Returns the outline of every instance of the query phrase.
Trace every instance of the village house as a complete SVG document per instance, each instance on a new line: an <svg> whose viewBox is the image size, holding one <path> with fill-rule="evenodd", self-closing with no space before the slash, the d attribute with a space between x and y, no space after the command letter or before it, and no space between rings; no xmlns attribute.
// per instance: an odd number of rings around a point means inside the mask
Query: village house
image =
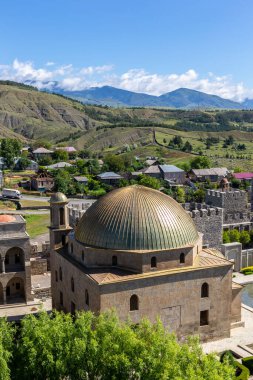
<svg viewBox="0 0 253 380"><path fill-rule="evenodd" d="M105 184L111 185L113 186L118 184L121 179L123 179L124 178L120 175L116 173L112 172L105 172L98 175L97 174L97 179L101 182Z"/></svg>
<svg viewBox="0 0 253 380"><path fill-rule="evenodd" d="M36 160L37 160L47 157L51 157L53 153L53 151L51 150L49 150L43 147L40 147L38 148L33 151L33 155Z"/></svg>
<svg viewBox="0 0 253 380"><path fill-rule="evenodd" d="M192 181L197 182L204 182L208 180L211 182L220 182L222 178L226 177L229 173L228 169L224 167L219 168L199 169L191 169L189 173L189 176Z"/></svg>
<svg viewBox="0 0 253 380"><path fill-rule="evenodd" d="M74 181L78 182L79 184L86 185L88 184L88 178L84 176L75 176L74 179Z"/></svg>
<svg viewBox="0 0 253 380"><path fill-rule="evenodd" d="M164 164L162 165L158 165L154 164L142 169L138 172L134 172L130 174L132 174L132 178L135 178L139 176L137 175L144 174L154 178L161 179L162 179L171 183L179 184L183 184L185 183L186 175L185 171L179 168L174 165L168 165Z"/></svg>
<svg viewBox="0 0 253 380"><path fill-rule="evenodd" d="M54 180L53 176L48 173L48 172L44 170L42 171L41 171L36 175L32 177L31 182L31 188L34 190L42 192L46 191L50 191L53 189L54 185Z"/></svg>

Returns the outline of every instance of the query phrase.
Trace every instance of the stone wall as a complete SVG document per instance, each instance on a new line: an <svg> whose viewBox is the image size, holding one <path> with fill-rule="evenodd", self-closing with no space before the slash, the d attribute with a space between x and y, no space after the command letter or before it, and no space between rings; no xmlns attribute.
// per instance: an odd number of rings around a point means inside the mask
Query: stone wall
<svg viewBox="0 0 253 380"><path fill-rule="evenodd" d="M31 258L31 275L38 275L43 274L48 271L47 259L43 258Z"/></svg>
<svg viewBox="0 0 253 380"><path fill-rule="evenodd" d="M33 289L33 294L35 298L42 299L51 298L51 287L47 287L49 288L39 288Z"/></svg>
<svg viewBox="0 0 253 380"><path fill-rule="evenodd" d="M206 245L212 248L220 249L222 242L222 232L223 214L223 210L217 207L213 208L207 205L203 204L195 203L182 205L192 218L196 226L197 230L203 234L203 245Z"/></svg>
<svg viewBox="0 0 253 380"><path fill-rule="evenodd" d="M240 190L221 191L217 190L207 190L206 195L206 204L212 207L218 207L223 208L223 224L233 224L247 222L251 221L251 207L248 203L248 195L246 191Z"/></svg>
<svg viewBox="0 0 253 380"><path fill-rule="evenodd" d="M80 219L90 206L92 204L86 203L81 203L83 204L78 204L73 206L69 205L68 204L69 221L69 225L73 228L75 227Z"/></svg>

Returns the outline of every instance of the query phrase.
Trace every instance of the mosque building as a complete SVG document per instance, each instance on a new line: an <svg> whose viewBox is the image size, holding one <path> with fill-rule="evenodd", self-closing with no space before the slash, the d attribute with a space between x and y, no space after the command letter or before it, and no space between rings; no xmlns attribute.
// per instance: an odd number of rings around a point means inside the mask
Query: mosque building
<svg viewBox="0 0 253 380"><path fill-rule="evenodd" d="M174 199L156 190L135 185L114 190L102 197L86 211L74 230L69 226L68 215L68 201L64 194L56 193L50 199L51 209L50 241L51 251L52 293L53 308L73 313L78 310L89 310L97 313L114 307L122 321L130 317L134 324L144 317L148 317L153 322L159 317L165 326L176 333L179 338L197 333L202 340L216 339L230 336L231 326L241 321L241 302L240 298L241 286L232 282L233 264L218 251L202 247L202 234L198 232L191 217Z"/></svg>

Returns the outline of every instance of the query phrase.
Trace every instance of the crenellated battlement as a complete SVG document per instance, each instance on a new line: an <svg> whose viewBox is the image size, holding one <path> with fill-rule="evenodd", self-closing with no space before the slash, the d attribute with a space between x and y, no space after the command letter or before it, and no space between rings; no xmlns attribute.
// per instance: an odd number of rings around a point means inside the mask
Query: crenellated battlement
<svg viewBox="0 0 253 380"><path fill-rule="evenodd" d="M210 208L204 209L206 208L191 210L193 211L188 211L186 210L191 217L194 218L202 218L214 216L221 216L223 215L223 211L221 208L217 208L217 207L215 208Z"/></svg>
<svg viewBox="0 0 253 380"><path fill-rule="evenodd" d="M231 198L229 199L236 199L243 198L247 195L246 191L242 190L225 191L215 190L208 189L206 193L207 196L209 197L213 197L225 199Z"/></svg>
<svg viewBox="0 0 253 380"><path fill-rule="evenodd" d="M68 206L69 218L69 222L70 226L74 228L78 222L79 221L90 206L90 204L84 203L80 204L78 204L73 206L71 205Z"/></svg>

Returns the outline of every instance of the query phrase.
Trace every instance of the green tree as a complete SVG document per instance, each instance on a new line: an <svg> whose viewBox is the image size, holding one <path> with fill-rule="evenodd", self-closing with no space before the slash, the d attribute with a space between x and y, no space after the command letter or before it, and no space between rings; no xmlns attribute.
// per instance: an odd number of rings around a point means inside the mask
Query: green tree
<svg viewBox="0 0 253 380"><path fill-rule="evenodd" d="M7 168L13 168L14 162L14 158L20 156L21 147L22 147L20 142L18 140L9 138L5 138L1 140L0 153L2 157L3 157L5 161L5 166L6 164Z"/></svg>
<svg viewBox="0 0 253 380"><path fill-rule="evenodd" d="M241 244L242 242L243 247L250 243L251 238L249 232L247 231L243 231L240 233L240 237L239 240Z"/></svg>
<svg viewBox="0 0 253 380"><path fill-rule="evenodd" d="M228 231L224 231L223 234L223 242L224 244L229 243L230 243L230 237Z"/></svg>
<svg viewBox="0 0 253 380"><path fill-rule="evenodd" d="M190 164L192 169L197 169L210 168L211 166L211 162L209 158L205 156L199 156L191 160Z"/></svg>
<svg viewBox="0 0 253 380"><path fill-rule="evenodd" d="M186 195L185 196L185 191L182 187L178 187L176 190L175 195L177 202L182 203L186 202L185 201Z"/></svg>
<svg viewBox="0 0 253 380"><path fill-rule="evenodd" d="M164 379L211 380L232 380L235 370L225 357L222 364L211 354L204 354L197 338L190 338L180 345L175 335L168 332L159 320L154 324L146 320L141 320L137 326L129 320L124 323L120 321L115 312L109 311L96 316L90 312L78 312L74 319L68 314L55 312L50 316L44 311L36 317L32 315L27 316L22 320L20 333L13 351L15 355L12 368L12 380L60 380L65 379L74 380L97 379L114 380L119 379L126 380L133 379L157 380Z"/></svg>
<svg viewBox="0 0 253 380"><path fill-rule="evenodd" d="M53 159L58 162L60 161L64 161L64 162L68 161L69 157L68 152L67 152L64 150L58 149L60 150L56 150L53 154Z"/></svg>
<svg viewBox="0 0 253 380"><path fill-rule="evenodd" d="M148 187L155 189L159 189L161 186L161 182L156 178L145 175L144 176L143 174L138 177L138 181L140 185Z"/></svg>
<svg viewBox="0 0 253 380"><path fill-rule="evenodd" d="M20 170L24 170L28 167L31 162L27 157L23 156L21 156L18 162L18 167L19 165Z"/></svg>
<svg viewBox="0 0 253 380"><path fill-rule="evenodd" d="M8 323L5 318L1 318L0 321L0 380L11 380L10 363L13 356L13 350L14 342L13 344L15 330L12 324Z"/></svg>
<svg viewBox="0 0 253 380"><path fill-rule="evenodd" d="M187 152L191 152L193 148L189 141L186 141L183 147L182 148L183 151Z"/></svg>
<svg viewBox="0 0 253 380"><path fill-rule="evenodd" d="M55 190L61 192L65 193L63 194L68 194L69 192L69 187L71 183L71 177L68 171L63 169L59 170L57 170L57 173L55 177Z"/></svg>
<svg viewBox="0 0 253 380"><path fill-rule="evenodd" d="M197 202L202 203L205 199L205 191L203 189L199 189L195 191L194 190L193 197L195 202Z"/></svg>
<svg viewBox="0 0 253 380"><path fill-rule="evenodd" d="M240 240L240 234L238 230L234 229L229 231L228 231L230 242L239 242Z"/></svg>

